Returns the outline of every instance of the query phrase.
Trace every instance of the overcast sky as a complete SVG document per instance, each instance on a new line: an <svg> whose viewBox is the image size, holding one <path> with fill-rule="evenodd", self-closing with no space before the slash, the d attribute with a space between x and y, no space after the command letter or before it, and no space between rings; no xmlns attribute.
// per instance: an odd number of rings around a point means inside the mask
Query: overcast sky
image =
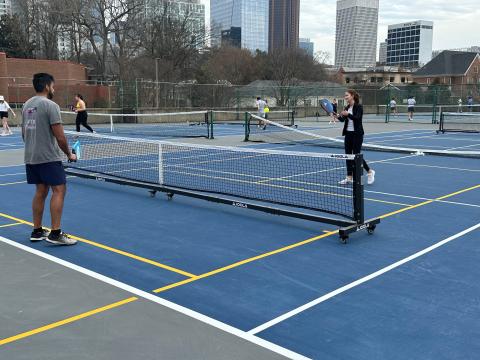
<svg viewBox="0 0 480 360"><path fill-rule="evenodd" d="M473 46L480 46L480 0L380 0L379 26L378 41L382 41L386 38L388 25L416 20L428 20L434 22L433 50ZM333 62L335 46L335 26L336 0L301 0L300 36L311 38L315 44L315 51L324 50L331 53L331 60ZM206 6L207 21L209 21L209 0L201 0Z"/></svg>

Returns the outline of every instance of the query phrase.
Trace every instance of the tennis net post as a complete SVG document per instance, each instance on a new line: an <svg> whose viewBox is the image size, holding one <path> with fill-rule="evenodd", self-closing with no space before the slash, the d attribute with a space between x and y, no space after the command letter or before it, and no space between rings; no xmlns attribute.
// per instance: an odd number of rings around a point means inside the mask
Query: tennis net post
<svg viewBox="0 0 480 360"><path fill-rule="evenodd" d="M364 221L364 195L363 172L363 155L358 153L353 161L354 165L353 179L354 185L353 191L354 211L354 219L358 224L362 224Z"/></svg>

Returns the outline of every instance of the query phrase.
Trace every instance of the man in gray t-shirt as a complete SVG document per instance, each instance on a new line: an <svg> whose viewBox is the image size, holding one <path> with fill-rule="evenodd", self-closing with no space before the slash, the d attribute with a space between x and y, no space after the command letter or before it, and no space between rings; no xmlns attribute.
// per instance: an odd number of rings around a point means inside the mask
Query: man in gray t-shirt
<svg viewBox="0 0 480 360"><path fill-rule="evenodd" d="M36 192L32 204L34 229L29 240L34 241L46 240L51 243L59 245L72 245L77 242L62 232L60 226L66 188L66 177L62 162L65 156L71 161L76 161L76 157L70 150L63 129L59 106L51 100L54 94L54 80L52 76L44 73L34 74L33 83L37 95L25 102L22 111L22 136L25 143L25 152L24 157L26 166L27 182L36 185ZM52 226L50 233L42 227L42 223L45 201L51 188L52 194L50 206Z"/></svg>

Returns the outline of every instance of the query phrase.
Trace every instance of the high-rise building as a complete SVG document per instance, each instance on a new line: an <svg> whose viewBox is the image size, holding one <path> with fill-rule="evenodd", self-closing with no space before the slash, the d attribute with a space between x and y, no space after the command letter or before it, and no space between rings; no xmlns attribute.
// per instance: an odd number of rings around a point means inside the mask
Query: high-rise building
<svg viewBox="0 0 480 360"><path fill-rule="evenodd" d="M270 8L269 11L269 51L272 51L276 49L293 48L298 48L299 44L299 29L300 7L300 0L270 0L269 3Z"/></svg>
<svg viewBox="0 0 480 360"><path fill-rule="evenodd" d="M416 21L412 22L390 25L388 27L387 50L387 65L396 65L406 67L420 67L429 62L432 58L433 24L431 21Z"/></svg>
<svg viewBox="0 0 480 360"><path fill-rule="evenodd" d="M237 43L239 36L241 48L252 50L268 51L269 12L269 0L210 0L210 16L212 36L212 46L220 46L223 38L228 44Z"/></svg>
<svg viewBox="0 0 480 360"><path fill-rule="evenodd" d="M379 0L337 0L336 28L335 59L335 66L350 67L370 67L375 66L377 54L377 40L378 24Z"/></svg>
<svg viewBox="0 0 480 360"><path fill-rule="evenodd" d="M384 42L380 43L379 50L379 62L381 65L385 65L387 61L387 40Z"/></svg>
<svg viewBox="0 0 480 360"><path fill-rule="evenodd" d="M303 49L304 51L312 57L314 56L314 43L308 38L300 38L299 41L299 48Z"/></svg>
<svg viewBox="0 0 480 360"><path fill-rule="evenodd" d="M7 15L11 15L12 13L12 7L11 0L0 0L0 16Z"/></svg>

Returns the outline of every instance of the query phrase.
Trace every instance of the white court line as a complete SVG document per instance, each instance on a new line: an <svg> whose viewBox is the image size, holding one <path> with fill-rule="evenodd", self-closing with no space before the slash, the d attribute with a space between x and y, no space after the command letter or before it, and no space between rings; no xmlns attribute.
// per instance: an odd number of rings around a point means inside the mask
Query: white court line
<svg viewBox="0 0 480 360"><path fill-rule="evenodd" d="M448 204L458 205L470 207L480 208L480 205L466 203L449 201L443 200L439 200L428 198L420 197L405 195L391 193L381 192L369 190L365 190L366 193L378 194L383 195L394 197L398 197L412 199L426 201L430 201Z"/></svg>
<svg viewBox="0 0 480 360"><path fill-rule="evenodd" d="M479 146L480 147L480 142L472 145L464 146L450 148L449 150L456 150L461 149L468 148L476 146ZM479 150L480 153L480 148Z"/></svg>
<svg viewBox="0 0 480 360"><path fill-rule="evenodd" d="M415 136L428 136L433 135L433 131L428 131L423 132L419 132L400 134L390 135L386 135L380 136L382 135L376 135L372 136L368 133L365 137L365 141L374 140L378 140L394 138L399 138Z"/></svg>
<svg viewBox="0 0 480 360"><path fill-rule="evenodd" d="M378 136L378 138L396 137L403 136L428 134L433 133L431 132L435 130L423 129L414 129L410 130L389 131L373 133L368 133L365 139L368 139L377 137L377 135L384 135L382 136ZM407 134L402 134L404 133L409 133ZM390 134L391 135L386 135L386 134Z"/></svg>
<svg viewBox="0 0 480 360"><path fill-rule="evenodd" d="M414 254L379 270L353 282L326 294L312 301L286 313L247 332L250 334L254 335L259 333L299 314L328 300L351 289L363 284L376 278L401 266L451 242L467 234L480 228L480 223L479 223L467 229L441 241Z"/></svg>
<svg viewBox="0 0 480 360"><path fill-rule="evenodd" d="M110 278L82 267L53 256L0 236L0 241L7 244L45 259L98 280L125 291L147 300L154 302L167 308L180 313L242 339L252 343L276 353L295 360L309 360L304 356L274 344L234 327L182 306L164 299L158 296L141 290L116 280Z"/></svg>
<svg viewBox="0 0 480 360"><path fill-rule="evenodd" d="M388 164L395 165L399 165L417 167L434 168L441 169L458 171L475 172L480 172L480 168L479 170L474 169L458 168L446 167L442 166L428 165L418 164L406 163L388 162L392 160L387 160L389 161L383 161L383 163Z"/></svg>
<svg viewBox="0 0 480 360"><path fill-rule="evenodd" d="M453 150L447 146L441 145L434 145L428 146L424 144L415 144L395 143L389 143L384 145L379 143L378 146L386 146L403 148L404 147L409 147L407 148L421 151L424 150L426 151L431 150ZM363 145L370 145L368 144L377 145L375 142L367 142ZM370 150L370 149L362 147L362 150L367 151L374 151L375 149ZM395 152L392 148L389 152Z"/></svg>
<svg viewBox="0 0 480 360"><path fill-rule="evenodd" d="M0 143L0 146L4 146L17 147L22 147L25 145L22 143Z"/></svg>
<svg viewBox="0 0 480 360"><path fill-rule="evenodd" d="M417 136L399 137L395 139L377 140L376 139L375 143L385 143L395 141L400 141L416 139L431 139L435 138L438 139L438 136L434 134L431 135ZM448 140L452 140L454 139L450 139ZM465 140L460 140L463 141Z"/></svg>
<svg viewBox="0 0 480 360"><path fill-rule="evenodd" d="M14 176L19 175L25 175L25 172L21 172L23 173L18 173L4 174L0 174L0 177Z"/></svg>
<svg viewBox="0 0 480 360"><path fill-rule="evenodd" d="M22 164L5 165L0 165L0 168L4 168L15 167L25 166L25 164L22 163Z"/></svg>

